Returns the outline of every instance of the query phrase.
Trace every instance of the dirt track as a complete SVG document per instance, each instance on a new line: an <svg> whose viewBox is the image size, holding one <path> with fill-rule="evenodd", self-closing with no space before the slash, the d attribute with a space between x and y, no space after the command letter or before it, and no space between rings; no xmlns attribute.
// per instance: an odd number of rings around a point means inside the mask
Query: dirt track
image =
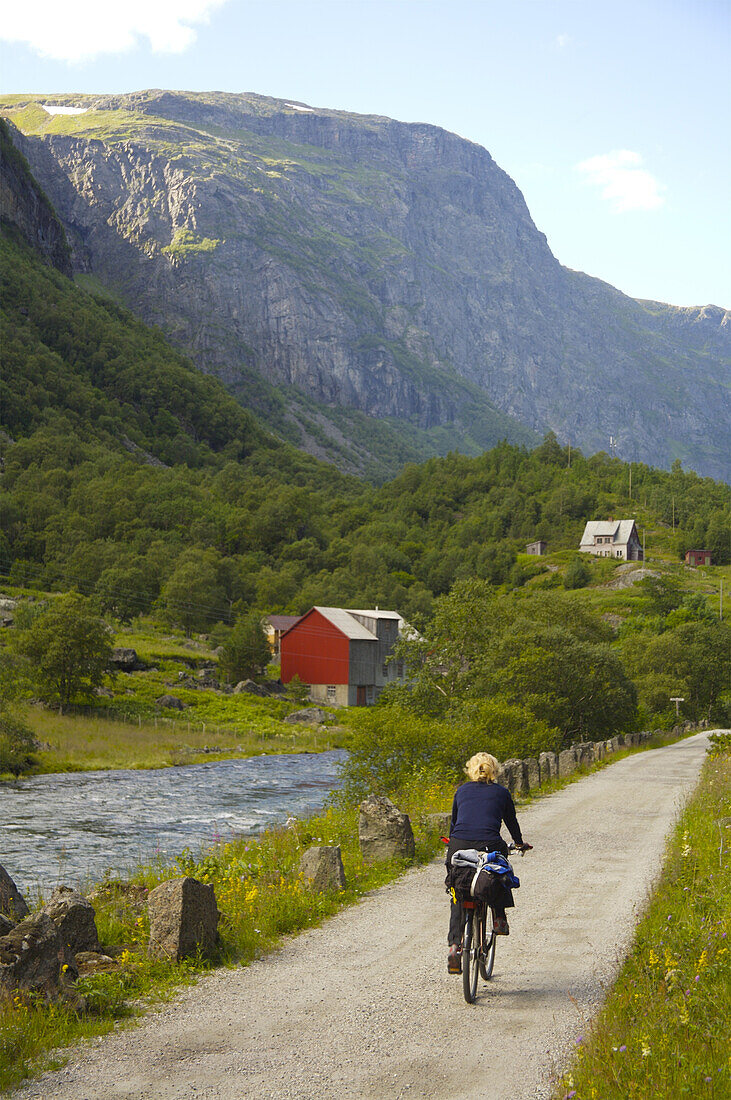
<svg viewBox="0 0 731 1100"><path fill-rule="evenodd" d="M292 939L285 948L245 969L215 972L136 1028L94 1042L64 1069L21 1089L18 1096L59 1100L173 1100L241 1100L311 1100L427 1098L434 1100L526 1100L551 1096L551 1076L598 1003L631 936L635 918L660 863L666 838L683 799L695 784L704 754L707 736L699 735L670 747L631 756L531 806L519 815L524 834L536 849L515 865L522 882L511 917L511 936L499 941L493 980L470 1007L463 1001L460 978L446 975L447 900L443 887L443 864L435 863L414 871L318 928Z"/></svg>

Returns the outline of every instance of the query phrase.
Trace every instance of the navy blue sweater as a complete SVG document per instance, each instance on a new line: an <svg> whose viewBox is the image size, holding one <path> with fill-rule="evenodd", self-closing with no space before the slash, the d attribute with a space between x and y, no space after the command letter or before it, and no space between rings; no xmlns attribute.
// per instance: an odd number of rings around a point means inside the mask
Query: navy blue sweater
<svg viewBox="0 0 731 1100"><path fill-rule="evenodd" d="M467 782L458 788L454 797L450 838L471 842L475 844L488 844L499 838L501 825L504 822L516 844L523 844L522 837L512 797L506 788L494 782Z"/></svg>

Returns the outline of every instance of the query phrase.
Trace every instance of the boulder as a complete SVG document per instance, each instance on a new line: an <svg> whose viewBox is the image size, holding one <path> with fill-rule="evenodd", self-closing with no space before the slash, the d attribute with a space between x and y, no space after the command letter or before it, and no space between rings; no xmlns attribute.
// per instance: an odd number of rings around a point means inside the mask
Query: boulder
<svg viewBox="0 0 731 1100"><path fill-rule="evenodd" d="M144 667L144 663L140 662L137 652L133 648L123 647L113 647L110 664L119 671L129 673Z"/></svg>
<svg viewBox="0 0 731 1100"><path fill-rule="evenodd" d="M528 758L523 761L524 767L524 774L526 786L529 791L539 787L540 785L540 778L539 763L536 758Z"/></svg>
<svg viewBox="0 0 731 1100"><path fill-rule="evenodd" d="M544 784L550 780L558 777L558 757L556 753L552 752L541 752L538 759L541 784Z"/></svg>
<svg viewBox="0 0 731 1100"><path fill-rule="evenodd" d="M213 887L202 883L190 877L183 877L166 881L149 893L147 904L150 921L149 954L154 957L177 960L195 954L199 949L205 954L211 953L216 946L219 915Z"/></svg>
<svg viewBox="0 0 731 1100"><path fill-rule="evenodd" d="M564 778L572 774L576 769L576 756L574 748L570 747L558 753L558 777Z"/></svg>
<svg viewBox="0 0 731 1100"><path fill-rule="evenodd" d="M254 695L259 697L268 698L269 694L268 690L262 685L250 679L237 683L232 692L238 694L244 693Z"/></svg>
<svg viewBox="0 0 731 1100"><path fill-rule="evenodd" d="M522 760L514 759L510 759L502 762L502 781L512 795L522 794L526 788L524 764Z"/></svg>
<svg viewBox="0 0 731 1100"><path fill-rule="evenodd" d="M571 746L575 753L576 760L578 766L589 766L595 762L593 743L587 742L578 744Z"/></svg>
<svg viewBox="0 0 731 1100"><path fill-rule="evenodd" d="M307 849L303 854L300 860L299 869L300 873L313 889L320 892L346 889L346 880L339 846L314 846Z"/></svg>
<svg viewBox="0 0 731 1100"><path fill-rule="evenodd" d="M113 958L100 952L88 951L81 951L76 954L75 961L79 976L82 977L92 974L118 969L120 964Z"/></svg>
<svg viewBox="0 0 731 1100"><path fill-rule="evenodd" d="M452 820L451 813L441 812L432 813L426 814L423 819L425 825L428 829L436 831L441 836L448 837L450 833Z"/></svg>
<svg viewBox="0 0 731 1100"><path fill-rule="evenodd" d="M368 863L394 858L413 858L415 854L414 838L409 816L400 812L387 797L373 795L359 805L359 843L364 860Z"/></svg>
<svg viewBox="0 0 731 1100"><path fill-rule="evenodd" d="M59 931L66 962L71 961L78 951L95 951L100 947L95 919L95 911L91 903L78 892L69 887L59 886L54 891L44 909Z"/></svg>
<svg viewBox="0 0 731 1100"><path fill-rule="evenodd" d="M0 913L0 936L3 936L9 933L15 926L16 922L3 914Z"/></svg>
<svg viewBox="0 0 731 1100"><path fill-rule="evenodd" d="M0 864L0 913L14 921L20 920L29 915L29 908L13 880Z"/></svg>
<svg viewBox="0 0 731 1100"><path fill-rule="evenodd" d="M599 761L603 759L606 753L606 749L605 742L601 741L602 742L594 742L593 745L594 757L595 761Z"/></svg>
<svg viewBox="0 0 731 1100"><path fill-rule="evenodd" d="M162 707L179 710L185 709L185 705L182 700L172 695L162 695L155 700L156 705Z"/></svg>
<svg viewBox="0 0 731 1100"><path fill-rule="evenodd" d="M326 720L326 715L324 711L317 707L309 707L293 712L284 718L284 722L292 724L298 723L321 724Z"/></svg>
<svg viewBox="0 0 731 1100"><path fill-rule="evenodd" d="M50 998L57 996L60 990L61 970L63 959L63 949L59 930L46 912L42 910L27 917L13 928L8 934L0 937L0 988L11 993L16 991L41 993ZM76 972L74 967L72 973L74 977Z"/></svg>

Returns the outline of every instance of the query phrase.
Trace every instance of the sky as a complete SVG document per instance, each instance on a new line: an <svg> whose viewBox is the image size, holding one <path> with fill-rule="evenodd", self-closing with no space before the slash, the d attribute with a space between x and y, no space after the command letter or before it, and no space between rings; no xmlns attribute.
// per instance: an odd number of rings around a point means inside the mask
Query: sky
<svg viewBox="0 0 731 1100"><path fill-rule="evenodd" d="M535 222L561 263L605 280L632 296L690 306L711 303L731 309L731 0L305 0L126 0L119 6L83 0L41 0L25 5L2 0L0 15L0 93L111 93L153 88L255 92L308 104L440 125L486 147L521 188Z"/></svg>

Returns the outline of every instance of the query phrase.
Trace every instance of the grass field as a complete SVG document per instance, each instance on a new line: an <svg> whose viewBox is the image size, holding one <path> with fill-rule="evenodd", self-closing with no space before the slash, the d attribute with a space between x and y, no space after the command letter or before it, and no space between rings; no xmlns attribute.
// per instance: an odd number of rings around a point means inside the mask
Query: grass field
<svg viewBox="0 0 731 1100"><path fill-rule="evenodd" d="M177 766L213 760L273 753L316 752L347 746L348 734L343 727L289 725L242 703L243 715L237 722L223 725L179 718L158 717L128 721L114 720L100 716L60 715L56 712L34 707L25 708L23 715L42 748L36 755L38 763L34 773L115 769L141 769Z"/></svg>
<svg viewBox="0 0 731 1100"><path fill-rule="evenodd" d="M731 751L709 757L696 791L682 815L670 842L660 882L636 933L633 946L598 1018L578 1039L573 1065L562 1079L555 1097L576 1100L674 1100L680 1097L705 1097L726 1100L731 1096L731 832Z"/></svg>

